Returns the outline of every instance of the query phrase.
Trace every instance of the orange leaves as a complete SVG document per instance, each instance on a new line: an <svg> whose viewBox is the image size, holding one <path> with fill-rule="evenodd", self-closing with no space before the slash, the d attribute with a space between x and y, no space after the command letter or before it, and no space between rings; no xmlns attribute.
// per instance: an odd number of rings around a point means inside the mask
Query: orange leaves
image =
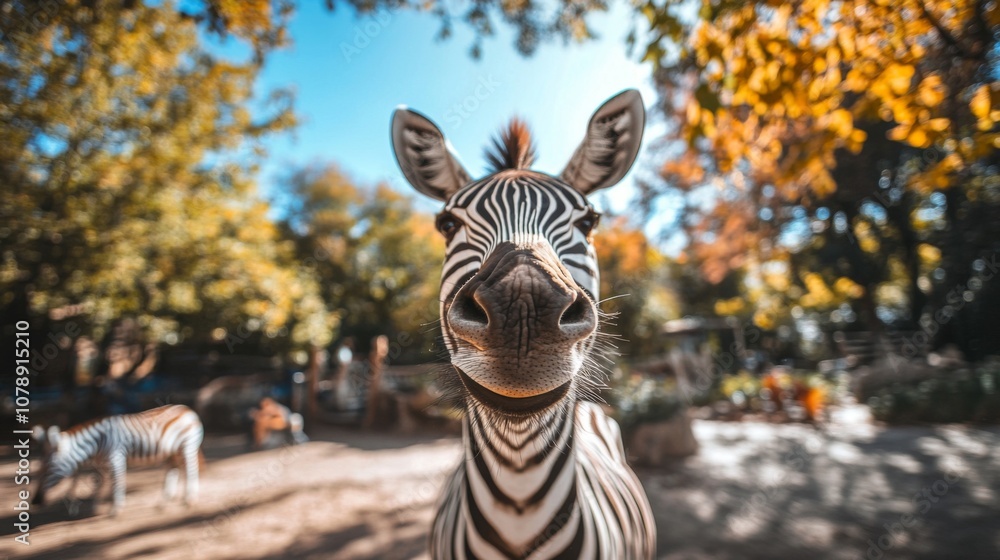
<svg viewBox="0 0 1000 560"><path fill-rule="evenodd" d="M799 300L800 305L806 308L828 308L834 306L837 301L837 295L829 288L821 275L817 273L806 273L802 279L807 291Z"/></svg>
<svg viewBox="0 0 1000 560"><path fill-rule="evenodd" d="M900 85L891 86L892 94L888 95L877 89L872 91L883 94L882 103L892 114L892 119L900 124L890 131L888 137L893 140L903 142L918 148L927 148L937 141L946 137L950 131L951 119L934 115L940 112L941 106L949 94L949 89L937 72L931 72L921 80L912 93L906 91L899 95L894 88ZM894 79L902 82L907 72L897 73Z"/></svg>
<svg viewBox="0 0 1000 560"><path fill-rule="evenodd" d="M883 79L886 83L894 95L901 96L908 92L915 72L914 66L894 63L888 66L883 75Z"/></svg>
<svg viewBox="0 0 1000 560"><path fill-rule="evenodd" d="M941 260L941 250L933 245L925 243L921 243L918 247L918 253L921 263L925 268L932 269L938 266Z"/></svg>
<svg viewBox="0 0 1000 560"><path fill-rule="evenodd" d="M979 119L983 119L988 117L991 106L990 93L988 87L984 85L978 88L973 95L970 104L970 108L973 114Z"/></svg>
<svg viewBox="0 0 1000 560"><path fill-rule="evenodd" d="M833 67L828 70L817 71L817 77L808 86L808 98L810 102L819 102L830 97L835 96L839 98L838 91L841 87L842 77L840 67ZM816 61L824 61L820 57ZM825 62L821 65L826 67Z"/></svg>
<svg viewBox="0 0 1000 560"><path fill-rule="evenodd" d="M863 287L846 277L841 277L836 280L833 287L835 293L842 297L853 299L857 299L863 296L865 291Z"/></svg>
<svg viewBox="0 0 1000 560"><path fill-rule="evenodd" d="M950 125L951 121L947 118L940 117L938 118L933 118L926 121L927 128L932 131L937 132L943 132L947 130Z"/></svg>
<svg viewBox="0 0 1000 560"><path fill-rule="evenodd" d="M727 196L695 226L693 254L704 264L703 272L713 282L766 251L757 241L769 238L788 218L762 219L756 210L776 211L775 203L807 206L829 196L855 201L871 191L856 185L877 179L876 164L864 154L902 151L894 142L929 151L913 161L908 187L925 193L959 186L976 161L1000 149L1000 83L986 65L996 43L981 44L978 21L1000 21L1000 4L970 0L806 0L793 2L754 0L747 2L705 2L697 23L673 22L686 30L685 53L676 73L659 78L671 87L671 94L688 94L676 103L677 137L686 143L686 154L660 168L664 176L687 189L716 183ZM776 200L756 200L764 186L775 194ZM863 181L838 186L833 177ZM842 281L838 296L853 293ZM859 168L834 169L838 163ZM854 159L842 149L863 155ZM881 250L868 240L868 250Z"/></svg>
<svg viewBox="0 0 1000 560"><path fill-rule="evenodd" d="M890 130L888 134L889 139L906 143L917 148L928 148L947 131L950 125L950 120L946 118L928 118L929 112L922 111L916 122L905 122Z"/></svg>
<svg viewBox="0 0 1000 560"><path fill-rule="evenodd" d="M690 37L690 51L696 54L696 67L714 95L711 108L697 95L686 107L686 134L693 147L698 139L710 139L713 153L722 156L719 168L725 170L756 155L776 152L759 145L765 128L784 130L782 142L807 143L808 147L795 152L801 157L832 164L832 159L823 156L841 147L858 152L868 137L855 127L854 119L879 115L898 124L889 137L923 149L955 133L950 117L942 113L944 104L955 95L939 72L920 69L923 58L941 37L939 28L959 30L973 14L968 1L949 2L905 0L899 3L852 0L834 4L826 1L814 0L795 4L754 2L706 11ZM984 131L999 119L991 95L985 88L978 90L971 105ZM821 178L808 161L764 166L793 173L770 178L776 183L796 182L807 184L800 172ZM851 106L845 104L844 91L856 93ZM789 150L777 150L778 158L788 158ZM721 125L739 121L741 129ZM749 117L759 119L752 126Z"/></svg>
<svg viewBox="0 0 1000 560"><path fill-rule="evenodd" d="M935 190L943 190L951 187L954 181L954 174L965 167L964 159L956 153L950 153L935 164L931 166L928 170L914 177L911 187L924 194L929 194Z"/></svg>
<svg viewBox="0 0 1000 560"><path fill-rule="evenodd" d="M942 81L939 75L935 72L930 74L921 81L917 89L917 96L921 104L927 107L936 107L944 101L949 92L948 88Z"/></svg>
<svg viewBox="0 0 1000 560"><path fill-rule="evenodd" d="M820 118L820 124L832 132L837 136L841 138L849 138L854 130L853 123L853 117L850 111L846 109L841 108L835 110L830 114Z"/></svg>
<svg viewBox="0 0 1000 560"><path fill-rule="evenodd" d="M714 312L718 315L723 317L739 315L745 311L746 307L746 302L742 295L728 299L722 300L717 300L714 305Z"/></svg>
<svg viewBox="0 0 1000 560"><path fill-rule="evenodd" d="M757 236L752 231L756 218L746 206L727 205L716 209L712 225L717 234L713 243L695 245L696 258L701 264L701 272L709 282L715 284L721 282L730 271L744 266L751 251L751 246L757 242Z"/></svg>
<svg viewBox="0 0 1000 560"><path fill-rule="evenodd" d="M867 94L873 97L882 105L892 112L892 118L903 124L911 123L915 117L910 97L908 94L915 70L913 66L895 63L891 63L875 78L866 86Z"/></svg>
<svg viewBox="0 0 1000 560"><path fill-rule="evenodd" d="M990 84L984 84L975 89L969 104L969 107L972 113L977 119L976 125L978 130L985 131L992 129L995 123L1000 122L1000 83L996 82Z"/></svg>
<svg viewBox="0 0 1000 560"><path fill-rule="evenodd" d="M855 29L853 27L847 26L842 29L837 35L837 45L839 46L844 58L849 60L854 59L857 54L856 40L857 40Z"/></svg>
<svg viewBox="0 0 1000 560"><path fill-rule="evenodd" d="M926 130L922 127L904 123L894 128L887 134L888 138L895 141L904 142L916 148L925 148L930 146L931 142Z"/></svg>
<svg viewBox="0 0 1000 560"><path fill-rule="evenodd" d="M857 93L865 93L879 74L879 66L870 60L860 60L852 64L846 75L845 81L842 86L844 90Z"/></svg>
<svg viewBox="0 0 1000 560"><path fill-rule="evenodd" d="M832 195L836 190L836 184L826 165L819 158L813 157L808 160L807 170L802 173L802 177L809 190L821 198Z"/></svg>
<svg viewBox="0 0 1000 560"><path fill-rule="evenodd" d="M637 276L645 273L651 266L648 241L641 230L630 228L623 219L617 219L595 237L595 248L599 263L613 263L618 274L626 276Z"/></svg>
<svg viewBox="0 0 1000 560"><path fill-rule="evenodd" d="M685 189L689 189L698 184L704 179L705 173L704 169L698 161L698 156L694 153L689 151L682 154L679 158L671 159L664 163L660 171L663 176L672 178L679 188Z"/></svg>
<svg viewBox="0 0 1000 560"><path fill-rule="evenodd" d="M210 3L225 30L241 38L250 40L257 49L265 44L270 46L282 44L284 37L284 27L283 14L276 14L272 6L271 0L212 0Z"/></svg>

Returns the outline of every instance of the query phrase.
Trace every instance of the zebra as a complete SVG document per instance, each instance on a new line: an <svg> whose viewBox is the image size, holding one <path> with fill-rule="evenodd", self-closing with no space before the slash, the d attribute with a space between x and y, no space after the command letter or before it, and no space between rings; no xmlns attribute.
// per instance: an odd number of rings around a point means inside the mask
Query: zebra
<svg viewBox="0 0 1000 560"><path fill-rule="evenodd" d="M446 483L429 536L430 555L436 559L495 558L588 558L647 559L655 555L656 530L649 502L635 474L626 465L619 427L589 398L601 383L602 339L598 332L598 266L592 240L600 217L585 196L620 182L637 156L646 117L640 93L628 89L606 101L592 116L584 139L559 177L530 170L535 154L526 124L514 118L486 152L492 168L487 177L473 182L438 127L426 117L403 106L394 111L391 128L393 150L404 177L419 192L445 203L435 222L447 245L440 294L441 331L454 375L446 376L464 403L462 462Z"/></svg>
<svg viewBox="0 0 1000 560"><path fill-rule="evenodd" d="M73 475L84 465L91 464L96 467L102 481L110 474L113 498L111 516L116 515L124 505L126 489L126 464L168 464L163 491L164 503L175 496L181 465L185 471L184 505L188 505L197 498L199 486L199 468L204 459L200 450L204 434L202 423L194 411L184 405L166 405L139 413L105 417L73 426L62 433L55 425L46 430L39 426L34 429L35 438L43 443L43 459L38 490L32 502L42 504L48 491L66 477ZM94 493L95 499L101 488L100 484ZM75 489L77 480L75 476L71 490Z"/></svg>

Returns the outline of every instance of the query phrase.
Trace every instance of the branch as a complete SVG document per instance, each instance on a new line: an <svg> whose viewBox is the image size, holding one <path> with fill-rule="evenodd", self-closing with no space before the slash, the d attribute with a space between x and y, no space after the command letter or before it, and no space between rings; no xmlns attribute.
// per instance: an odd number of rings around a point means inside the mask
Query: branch
<svg viewBox="0 0 1000 560"><path fill-rule="evenodd" d="M981 59L982 52L970 52L941 22L928 8L923 0L916 0L916 3L920 8L923 15L937 31L942 38L947 44L955 49L963 58L975 60Z"/></svg>
<svg viewBox="0 0 1000 560"><path fill-rule="evenodd" d="M983 41L983 45L989 44L992 40L992 38L987 21L985 10L987 0L978 0L975 4L975 11L976 15L975 19L979 32L980 39ZM987 50L984 46L980 46L980 52Z"/></svg>

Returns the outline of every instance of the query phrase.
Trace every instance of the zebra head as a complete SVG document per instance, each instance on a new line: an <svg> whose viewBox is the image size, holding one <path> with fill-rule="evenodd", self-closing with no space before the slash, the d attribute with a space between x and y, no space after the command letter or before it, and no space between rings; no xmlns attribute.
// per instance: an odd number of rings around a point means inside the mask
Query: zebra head
<svg viewBox="0 0 1000 560"><path fill-rule="evenodd" d="M67 451L60 446L63 438L58 426L51 426L47 430L37 425L33 430L33 438L42 444L42 464L39 474L39 480L38 489L33 499L34 504L42 504L48 490L73 473L73 469L67 455Z"/></svg>
<svg viewBox="0 0 1000 560"><path fill-rule="evenodd" d="M440 296L442 329L446 347L468 399L500 413L522 415L535 413L575 395L588 381L585 374L597 338L599 273L591 237L599 217L585 197L592 192L617 184L631 167L638 153L645 117L641 96L634 90L627 90L605 102L591 118L584 139L559 177L528 169L535 154L526 125L515 119L486 153L493 170L487 177L473 181L459 162L439 128L423 115L401 107L392 116L392 143L403 174L415 189L446 204L437 218L436 227L447 241Z"/></svg>

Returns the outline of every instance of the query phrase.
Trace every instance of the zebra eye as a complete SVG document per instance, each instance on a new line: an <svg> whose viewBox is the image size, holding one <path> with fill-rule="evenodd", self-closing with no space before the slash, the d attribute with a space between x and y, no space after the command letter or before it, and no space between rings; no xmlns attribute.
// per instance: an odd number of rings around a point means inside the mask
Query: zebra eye
<svg viewBox="0 0 1000 560"><path fill-rule="evenodd" d="M448 240L450 240L462 225L461 221L453 215L447 212L439 214L436 221L436 229Z"/></svg>
<svg viewBox="0 0 1000 560"><path fill-rule="evenodd" d="M598 224L600 219L600 214L591 210L588 214L576 221L575 225L585 236L589 236L591 234Z"/></svg>

